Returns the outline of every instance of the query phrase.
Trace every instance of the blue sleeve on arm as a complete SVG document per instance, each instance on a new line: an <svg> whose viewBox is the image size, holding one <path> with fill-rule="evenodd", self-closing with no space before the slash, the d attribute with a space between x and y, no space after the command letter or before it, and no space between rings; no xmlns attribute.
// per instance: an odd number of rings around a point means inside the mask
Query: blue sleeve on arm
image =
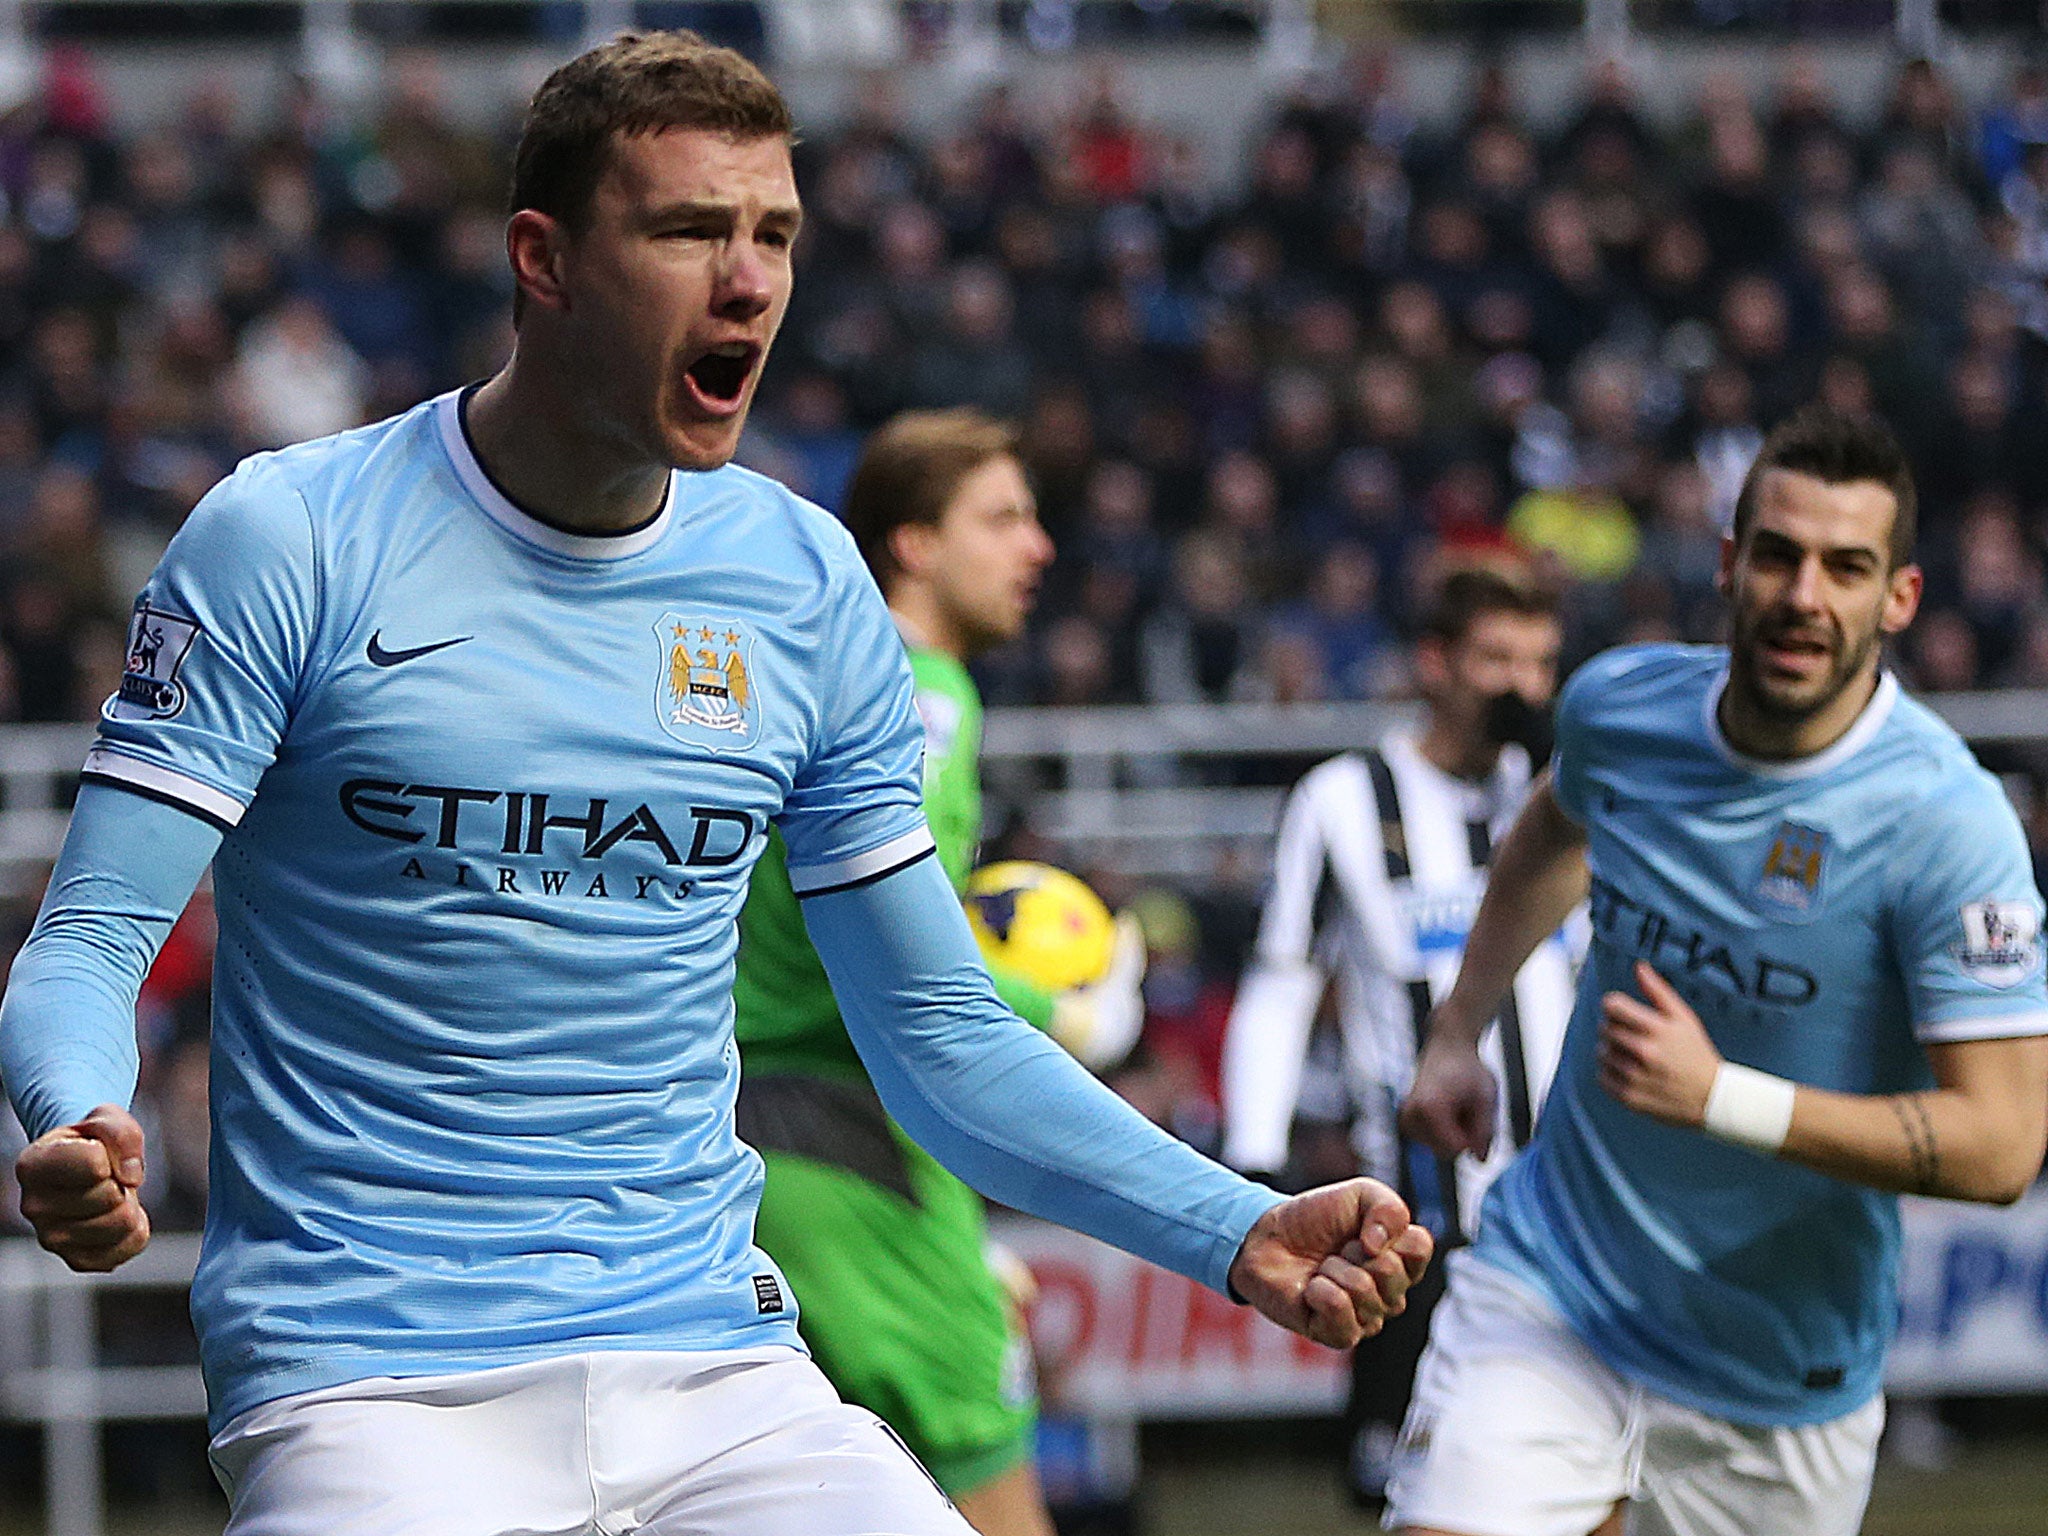
<svg viewBox="0 0 2048 1536"><path fill-rule="evenodd" d="M139 989L159 949L221 841L221 832L192 815L119 788L87 784L80 790L68 833L32 933L14 963L0 1011L0 1078L30 1138L79 1120L101 1103L129 1103L138 1069L134 1011Z"/></svg>
<svg viewBox="0 0 2048 1536"><path fill-rule="evenodd" d="M1225 1293L1227 1272L1250 1226L1281 1197L1219 1166L1151 1124L997 999L957 898L936 858L927 858L870 883L810 898L803 904L810 935L832 981L851 1038L890 1113L946 1167L993 1199L1087 1233Z"/></svg>

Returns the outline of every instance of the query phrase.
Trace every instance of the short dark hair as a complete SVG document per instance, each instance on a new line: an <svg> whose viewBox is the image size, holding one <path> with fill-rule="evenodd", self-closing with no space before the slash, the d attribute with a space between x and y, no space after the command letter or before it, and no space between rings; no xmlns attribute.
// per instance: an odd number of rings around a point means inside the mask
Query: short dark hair
<svg viewBox="0 0 2048 1536"><path fill-rule="evenodd" d="M1774 469L1809 475L1831 486L1872 481L1892 493L1896 505L1888 545L1890 570L1911 562L1917 537L1917 497L1910 464L1895 435L1883 421L1816 403L1807 405L1778 425L1766 438L1742 485L1734 510L1732 536L1739 551L1753 522L1758 489L1763 475Z"/></svg>
<svg viewBox="0 0 2048 1536"><path fill-rule="evenodd" d="M843 516L869 568L885 595L900 570L889 546L894 529L910 524L936 527L965 479L993 459L1019 454L1016 430L977 409L962 408L901 413L870 436L849 484Z"/></svg>
<svg viewBox="0 0 2048 1536"><path fill-rule="evenodd" d="M793 122L786 103L769 79L738 51L710 44L694 31L678 30L623 34L572 59L550 74L531 99L515 156L508 211L535 209L580 233L617 138L672 129L700 129L742 140L793 136Z"/></svg>
<svg viewBox="0 0 2048 1536"><path fill-rule="evenodd" d="M1481 618L1498 612L1520 617L1556 618L1559 610L1555 599L1550 593L1532 583L1493 566L1472 565L1455 568L1444 577L1421 620L1420 634L1448 646L1461 642Z"/></svg>

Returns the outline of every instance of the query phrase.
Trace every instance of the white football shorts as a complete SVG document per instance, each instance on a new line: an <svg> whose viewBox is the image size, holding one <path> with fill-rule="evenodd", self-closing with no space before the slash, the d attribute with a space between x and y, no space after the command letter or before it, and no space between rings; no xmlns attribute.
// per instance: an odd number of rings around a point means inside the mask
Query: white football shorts
<svg viewBox="0 0 2048 1536"><path fill-rule="evenodd" d="M1836 1420L1812 1426L1778 1427L1737 1424L1673 1402L1620 1376L1590 1351L1548 1301L1498 1268L1454 1254L1446 1295L1437 1308L1395 1459L1384 1523L1389 1530L1416 1527L1468 1536L1587 1536L1627 1499L1626 1532L1637 1536L1856 1536L1867 1503L1885 1411L1881 1396Z"/></svg>
<svg viewBox="0 0 2048 1536"><path fill-rule="evenodd" d="M227 1536L750 1536L973 1536L969 1527L889 1428L868 1411L845 1405L807 1356L785 1347L724 1352L597 1352L478 1372L409 1379L378 1378L274 1400L237 1417L213 1440L210 1456L232 1504Z"/></svg>

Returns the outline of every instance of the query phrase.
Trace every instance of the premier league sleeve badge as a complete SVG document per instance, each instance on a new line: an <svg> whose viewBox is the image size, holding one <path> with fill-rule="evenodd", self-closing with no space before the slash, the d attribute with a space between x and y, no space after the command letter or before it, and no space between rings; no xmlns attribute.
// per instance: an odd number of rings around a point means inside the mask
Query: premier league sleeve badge
<svg viewBox="0 0 2048 1536"><path fill-rule="evenodd" d="M178 675L202 629L196 620L150 606L146 598L138 601L131 618L122 681L107 710L112 718L128 720L159 720L172 718L183 710L188 695Z"/></svg>

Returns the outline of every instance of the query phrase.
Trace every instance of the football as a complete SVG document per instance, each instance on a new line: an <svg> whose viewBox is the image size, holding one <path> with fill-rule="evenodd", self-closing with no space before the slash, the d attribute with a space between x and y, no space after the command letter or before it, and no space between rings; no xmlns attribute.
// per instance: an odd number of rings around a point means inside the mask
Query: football
<svg viewBox="0 0 2048 1536"><path fill-rule="evenodd" d="M1097 981L1108 971L1115 940L1115 922L1107 907L1089 886L1069 872L1040 863L1014 860L987 865L971 874L964 897L969 921L989 965L1055 993Z"/></svg>

